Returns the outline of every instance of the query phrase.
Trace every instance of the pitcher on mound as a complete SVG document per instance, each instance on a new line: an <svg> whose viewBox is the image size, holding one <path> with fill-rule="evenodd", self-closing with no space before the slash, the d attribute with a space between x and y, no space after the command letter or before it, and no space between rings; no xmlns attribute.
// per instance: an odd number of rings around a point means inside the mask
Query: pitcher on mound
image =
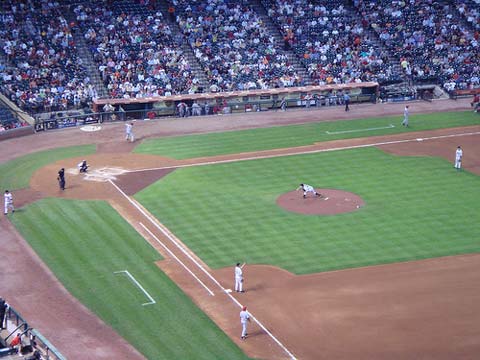
<svg viewBox="0 0 480 360"><path fill-rule="evenodd" d="M313 193L314 195L315 196L322 197L322 195L316 191L313 187L307 184L303 184L303 183L295 190L303 190L303 198L306 198L308 193Z"/></svg>

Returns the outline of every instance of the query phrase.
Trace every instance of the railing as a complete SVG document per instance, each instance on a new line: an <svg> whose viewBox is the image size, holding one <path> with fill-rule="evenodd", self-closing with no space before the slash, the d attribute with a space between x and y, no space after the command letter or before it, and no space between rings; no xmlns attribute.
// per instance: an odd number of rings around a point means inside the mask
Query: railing
<svg viewBox="0 0 480 360"><path fill-rule="evenodd" d="M67 360L44 336L39 332L35 329L29 328L27 321L13 308L10 306L6 312L5 317L5 322L10 325L16 328L4 339L7 340L11 336L19 331L26 334L31 340L32 350L39 350L42 355L42 359L55 360ZM9 327L7 325L7 330Z"/></svg>

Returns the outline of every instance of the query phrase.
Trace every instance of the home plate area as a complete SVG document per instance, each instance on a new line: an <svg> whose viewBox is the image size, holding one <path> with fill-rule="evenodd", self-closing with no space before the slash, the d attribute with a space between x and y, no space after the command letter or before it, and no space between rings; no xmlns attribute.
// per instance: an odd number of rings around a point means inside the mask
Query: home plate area
<svg viewBox="0 0 480 360"><path fill-rule="evenodd" d="M84 180L91 181L102 182L106 182L109 180L116 180L118 176L130 171L123 168L115 167L102 167L104 168L93 169L88 171L84 176ZM79 170L76 170L77 175Z"/></svg>
<svg viewBox="0 0 480 360"><path fill-rule="evenodd" d="M307 198L303 198L303 192L293 191L283 194L277 198L277 205L288 211L309 215L332 215L342 213L352 212L358 210L365 205L365 203L360 196L350 192L334 189L314 189L323 196L319 197L312 194L307 194Z"/></svg>

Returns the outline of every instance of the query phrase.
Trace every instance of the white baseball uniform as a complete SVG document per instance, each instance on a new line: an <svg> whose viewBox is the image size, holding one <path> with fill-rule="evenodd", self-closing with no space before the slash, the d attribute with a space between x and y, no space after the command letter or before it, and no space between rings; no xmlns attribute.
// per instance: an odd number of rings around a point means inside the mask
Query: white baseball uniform
<svg viewBox="0 0 480 360"><path fill-rule="evenodd" d="M15 210L14 211L13 201L13 197L11 193L9 192L5 192L4 195L4 214L7 215L8 213L8 211L9 207L12 211L12 214Z"/></svg>
<svg viewBox="0 0 480 360"><path fill-rule="evenodd" d="M244 265L240 266L238 264L235 268L235 291L238 292L242 292L243 290L243 271L242 269Z"/></svg>
<svg viewBox="0 0 480 360"><path fill-rule="evenodd" d="M404 112L404 121L403 119L402 125L406 126L407 128L409 124L409 111L408 107L405 107Z"/></svg>
<svg viewBox="0 0 480 360"><path fill-rule="evenodd" d="M134 141L133 126L132 124L128 123L126 123L125 126L125 134L126 132L125 140L133 142Z"/></svg>
<svg viewBox="0 0 480 360"><path fill-rule="evenodd" d="M463 155L463 151L459 146L456 151L455 158L455 163L454 167L457 169L459 169L461 168L461 164Z"/></svg>
<svg viewBox="0 0 480 360"><path fill-rule="evenodd" d="M240 313L240 319L242 327L242 333L241 335L242 339L245 339L248 334L247 333L247 323L250 317L250 316L247 310L242 310Z"/></svg>
<svg viewBox="0 0 480 360"><path fill-rule="evenodd" d="M317 196L320 196L320 194L316 192L316 190L311 186L306 184L302 184L303 194L304 199L306 196L308 192L312 193Z"/></svg>

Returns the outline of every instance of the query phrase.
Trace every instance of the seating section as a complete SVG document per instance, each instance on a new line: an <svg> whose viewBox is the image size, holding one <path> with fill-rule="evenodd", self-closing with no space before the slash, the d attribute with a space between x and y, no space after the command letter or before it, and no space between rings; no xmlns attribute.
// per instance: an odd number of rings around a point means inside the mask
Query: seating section
<svg viewBox="0 0 480 360"><path fill-rule="evenodd" d="M0 1L0 86L3 93L23 109L32 113L64 110L86 106L98 93L89 76L100 77L111 98L136 98L152 96L193 93L202 91L201 79L206 78L209 92L301 86L308 82L316 85L368 81L387 83L408 79L411 83L427 82L441 84L449 91L480 87L480 0L453 0L440 2L429 0L404 1L374 0L171 0L176 12L170 22L163 16L169 2L138 0L59 1L41 0ZM303 79L290 60L300 60L307 70L308 79ZM86 57L90 53L95 65L90 69L91 59ZM265 13L256 6L263 5ZM85 42L88 49L82 53Z"/></svg>
<svg viewBox="0 0 480 360"><path fill-rule="evenodd" d="M270 88L302 85L303 81L295 71L284 50L276 46L274 38L268 31L260 16L256 13L246 0L200 0L195 2L184 0L176 0L177 21L188 42L194 51L196 57L206 72L210 86L210 91L222 91Z"/></svg>
<svg viewBox="0 0 480 360"><path fill-rule="evenodd" d="M347 2L340 0L324 1L312 0L303 1L283 0L261 0L268 13L269 17L273 19L281 30L286 48L292 48L303 61L309 73L315 84L343 83L365 81L384 81L394 79L394 72L388 60L388 54L377 46L357 17L349 10Z"/></svg>
<svg viewBox="0 0 480 360"><path fill-rule="evenodd" d="M98 1L88 4L79 4L73 8L79 26L86 40L104 82L112 98L134 98L150 96L186 93L195 93L198 89L199 81L191 70L191 66L175 39L171 29L164 19L161 12L138 2L121 1Z"/></svg>
<svg viewBox="0 0 480 360"><path fill-rule="evenodd" d="M480 60L478 48L478 34L457 18L455 6L446 3L427 0L419 0L412 2L381 0L354 0L355 5L367 24L376 31L389 52L400 57L402 68L406 75L418 81L423 80L442 83L447 90L462 89L472 86L479 87L479 68Z"/></svg>
<svg viewBox="0 0 480 360"><path fill-rule="evenodd" d="M24 126L27 126L28 124L24 122L17 119L14 115L10 109L0 104L0 132L7 130L16 128Z"/></svg>
<svg viewBox="0 0 480 360"><path fill-rule="evenodd" d="M2 1L0 29L1 46L6 60L6 66L2 72L2 81L3 91L8 97L22 108L32 112L36 112L54 109L64 109L78 105L89 97L91 89L81 59L77 54L70 24L62 14L62 10L57 2L45 0L33 1L19 0L10 2Z"/></svg>
<svg viewBox="0 0 480 360"><path fill-rule="evenodd" d="M462 17L477 31L476 38L478 41L478 31L480 31L480 0L455 0L454 2L457 10Z"/></svg>

